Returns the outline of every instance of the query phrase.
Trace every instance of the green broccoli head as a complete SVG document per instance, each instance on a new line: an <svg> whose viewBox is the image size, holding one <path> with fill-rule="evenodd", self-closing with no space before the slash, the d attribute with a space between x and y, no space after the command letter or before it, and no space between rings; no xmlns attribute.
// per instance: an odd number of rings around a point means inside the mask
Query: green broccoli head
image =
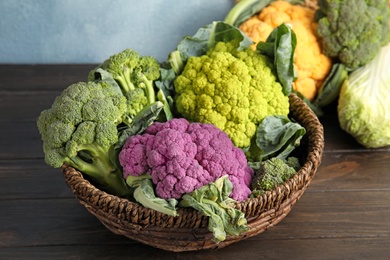
<svg viewBox="0 0 390 260"><path fill-rule="evenodd" d="M127 112L126 99L122 94L110 85L104 82L97 83L95 82L80 82L69 86L55 100L51 108L43 111L41 113L37 120L37 124L43 143L43 147L46 163L51 166L57 168L67 164L81 171L96 180L113 194L122 195L128 192L128 191L120 172L116 166L115 159L111 157L113 148L118 140L118 133L117 126L121 124Z"/></svg>
<svg viewBox="0 0 390 260"><path fill-rule="evenodd" d="M145 56L141 57L135 50L130 49L126 49L123 51L113 55L106 60L100 65L89 73L88 81L94 81L99 79L99 75L98 70L101 69L109 73L111 76L119 86L124 96L126 96L129 100L128 105L130 120L143 108L147 105L156 102L155 96L154 81L160 77L160 65L156 59L150 56Z"/></svg>
<svg viewBox="0 0 390 260"><path fill-rule="evenodd" d="M285 160L275 157L269 159L262 162L260 168L253 178L251 184L251 190L257 193L272 190L277 186L283 183L295 175L296 172L300 169L300 165L298 159L294 157L290 157Z"/></svg>
<svg viewBox="0 0 390 260"><path fill-rule="evenodd" d="M237 147L244 148L249 147L251 138L255 135L257 125L268 115L287 115L289 111L289 98L283 94L282 87L277 81L270 64L266 57L250 49L238 50L234 43L218 42L215 47L202 56L189 58L182 73L177 77L174 83L176 94L175 98L177 111L190 121L195 121L205 123L211 123L223 131L227 133Z"/></svg>
<svg viewBox="0 0 390 260"><path fill-rule="evenodd" d="M145 95L143 90L138 88L130 92L126 93L126 97L128 106L128 114L131 119L135 119L133 118L145 107L149 104L147 97Z"/></svg>
<svg viewBox="0 0 390 260"><path fill-rule="evenodd" d="M351 69L355 69L358 67L366 64L373 59L383 45L384 45L390 40L389 16L390 14L387 0L357 0L351 1L329 0L319 0L319 9L316 15L318 19L318 23L317 32L321 38L323 50L327 56L338 59L344 64Z"/></svg>

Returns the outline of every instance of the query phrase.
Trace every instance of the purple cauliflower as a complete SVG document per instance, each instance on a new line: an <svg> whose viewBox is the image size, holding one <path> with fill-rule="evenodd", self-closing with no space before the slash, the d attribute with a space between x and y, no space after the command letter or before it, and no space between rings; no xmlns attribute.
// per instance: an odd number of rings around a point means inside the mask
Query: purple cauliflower
<svg viewBox="0 0 390 260"><path fill-rule="evenodd" d="M238 201L246 200L251 192L249 187L253 176L253 170L247 165L247 161L243 151L234 146L228 135L211 124L199 123L190 123L184 118L176 118L163 123L157 122L148 127L142 135L136 135L127 139L119 155L119 160L123 170L123 177L141 175L145 173L150 174L153 182L156 186L156 193L160 198L167 199L171 198L180 199L184 194L189 193L227 174L233 186L230 197Z"/></svg>

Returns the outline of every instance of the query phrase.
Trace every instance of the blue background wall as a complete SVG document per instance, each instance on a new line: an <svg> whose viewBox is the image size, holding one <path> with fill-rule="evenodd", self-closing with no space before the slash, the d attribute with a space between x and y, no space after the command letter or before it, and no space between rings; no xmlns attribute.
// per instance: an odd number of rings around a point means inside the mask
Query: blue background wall
<svg viewBox="0 0 390 260"><path fill-rule="evenodd" d="M132 48L136 50L142 55L152 55L160 61L164 61L169 53L174 49L183 36L192 35L201 27L215 20L223 20L234 3L234 0L0 0L0 63L5 64L31 63L36 64L65 63L99 63L113 54L121 51L126 48Z"/></svg>

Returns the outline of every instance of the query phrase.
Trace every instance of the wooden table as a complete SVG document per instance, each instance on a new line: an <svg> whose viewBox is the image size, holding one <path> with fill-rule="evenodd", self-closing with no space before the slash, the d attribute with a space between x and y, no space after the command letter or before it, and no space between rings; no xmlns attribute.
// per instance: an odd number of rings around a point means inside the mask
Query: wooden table
<svg viewBox="0 0 390 260"><path fill-rule="evenodd" d="M41 111L50 107L54 99L64 88L73 83L86 80L88 73L95 65L0 65L0 253L0 259L115 259L120 257L135 259L291 259L389 259L390 251L390 147L371 150L363 148L339 128L335 106L330 106L321 120L325 129L325 149L322 163L314 179L308 189L289 214L281 223L259 235L232 245L220 250L178 253L167 252L147 246L110 232L78 202L65 183L60 170L51 168L43 162L42 145L35 121Z"/></svg>

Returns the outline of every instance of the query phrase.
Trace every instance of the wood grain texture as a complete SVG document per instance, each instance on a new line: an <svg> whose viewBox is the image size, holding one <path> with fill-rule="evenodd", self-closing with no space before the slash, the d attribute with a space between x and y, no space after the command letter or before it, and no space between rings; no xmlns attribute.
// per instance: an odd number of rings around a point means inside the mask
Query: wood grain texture
<svg viewBox="0 0 390 260"><path fill-rule="evenodd" d="M365 149L339 127L335 106L329 107L321 120L325 129L325 149L322 163L308 189L289 214L282 222L259 235L229 246L220 250L176 253L168 252L147 246L110 232L78 202L66 185L60 170L51 168L43 162L42 145L35 121L41 110L49 107L54 99L66 86L75 82L85 80L87 74L95 65L0 65L0 222L0 259L115 259L119 258L144 259L284 259L388 259L390 248L390 147L378 149Z"/></svg>

